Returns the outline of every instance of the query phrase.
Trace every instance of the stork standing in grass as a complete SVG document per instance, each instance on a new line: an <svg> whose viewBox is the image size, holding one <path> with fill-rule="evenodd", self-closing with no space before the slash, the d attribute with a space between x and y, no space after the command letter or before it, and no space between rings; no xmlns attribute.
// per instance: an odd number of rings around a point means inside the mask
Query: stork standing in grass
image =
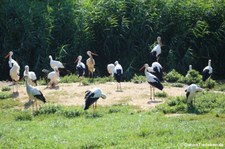
<svg viewBox="0 0 225 149"><path fill-rule="evenodd" d="M155 92L154 94L155 90L154 87L155 87L159 89L159 90L163 90L163 86L160 81L156 76L149 72L148 71L151 67L150 68L148 64L144 64L144 65L140 70L144 69L145 67L145 74L147 82L150 84L150 98L151 100L156 98L154 96ZM152 85L153 87L151 87Z"/></svg>
<svg viewBox="0 0 225 149"><path fill-rule="evenodd" d="M117 82L117 91L122 91L121 82L122 81L123 69L121 65L120 65L118 61L115 62L115 67L113 73L115 78Z"/></svg>
<svg viewBox="0 0 225 149"><path fill-rule="evenodd" d="M29 101L33 102L32 103L33 110L34 112L34 104L36 104L36 111L37 109L37 100L39 100L45 103L46 103L46 100L44 96L41 91L37 89L38 88L32 86L28 83L28 79L29 75L26 71L24 76L25 80L26 88L27 95L28 93Z"/></svg>
<svg viewBox="0 0 225 149"><path fill-rule="evenodd" d="M10 74L10 76L13 82L13 85L17 86L15 88L16 92L18 92L18 88L17 83L18 82L20 78L19 73L20 75L20 67L18 63L13 59L12 58L13 52L11 51L4 57L7 58L9 57L9 61L8 61L10 69L11 68L9 72ZM14 91L14 86L13 88L13 93Z"/></svg>
<svg viewBox="0 0 225 149"><path fill-rule="evenodd" d="M97 101L100 97L104 99L106 98L106 95L103 94L100 88L94 88L85 92L86 93L85 96L84 100L85 98L85 103L84 110L86 110L90 107L89 106L93 104L93 109L96 109L97 107Z"/></svg>
<svg viewBox="0 0 225 149"><path fill-rule="evenodd" d="M50 61L50 65L53 70L54 70L55 66L58 68L65 68L63 64L59 61L53 60L52 56L50 55L49 54Z"/></svg>
<svg viewBox="0 0 225 149"><path fill-rule="evenodd" d="M23 73L24 77L26 77L24 76L28 74L28 78L27 79L29 84L33 86L37 86L37 78L35 72L31 71L29 71L29 67L27 64L25 67L24 74Z"/></svg>
<svg viewBox="0 0 225 149"><path fill-rule="evenodd" d="M83 56L78 56L75 62L77 62L76 69L78 74L78 78L82 78L81 79L79 83L79 85L81 85L81 81L83 78L84 77L86 68L84 63L82 61L81 63L82 57Z"/></svg>
<svg viewBox="0 0 225 149"><path fill-rule="evenodd" d="M203 91L203 89L195 84L191 84L191 86L190 84L186 90L185 89L187 99L187 103L193 105L194 105L194 98L197 92L199 92Z"/></svg>
<svg viewBox="0 0 225 149"><path fill-rule="evenodd" d="M50 87L55 87L58 83L60 81L60 77L59 72L57 67L55 65L54 69L55 70L51 72L48 74L49 84L48 82L47 87L50 85Z"/></svg>
<svg viewBox="0 0 225 149"><path fill-rule="evenodd" d="M97 54L90 51L87 51L87 55L90 57L86 60L86 64L88 68L88 73L90 78L93 78L94 75L93 75L95 71L95 67L94 69L95 64L95 60L94 60L92 55L99 56Z"/></svg>
<svg viewBox="0 0 225 149"><path fill-rule="evenodd" d="M202 81L206 81L209 77L210 78L213 72L213 68L211 66L211 59L209 59L208 62L208 66L205 67L202 72Z"/></svg>
<svg viewBox="0 0 225 149"><path fill-rule="evenodd" d="M109 74L113 77L114 75L113 71L114 72L115 65L111 63L112 64L108 64L107 66L107 70Z"/></svg>
<svg viewBox="0 0 225 149"><path fill-rule="evenodd" d="M158 61L159 57L159 56L161 53L161 49L162 45L161 38L159 35L157 38L157 43L159 43L155 46L154 47L151 51L149 57L150 61L153 62Z"/></svg>

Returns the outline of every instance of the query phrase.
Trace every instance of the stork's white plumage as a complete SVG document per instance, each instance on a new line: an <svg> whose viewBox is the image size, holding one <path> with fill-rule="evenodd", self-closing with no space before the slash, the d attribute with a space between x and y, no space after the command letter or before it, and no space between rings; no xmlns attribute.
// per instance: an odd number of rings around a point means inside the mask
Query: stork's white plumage
<svg viewBox="0 0 225 149"><path fill-rule="evenodd" d="M34 86L34 85L37 86L37 81L36 83L37 79L35 72L31 71L29 71L29 67L27 64L25 67L24 74L23 74L25 78L25 75L28 75L27 82L28 80L28 83Z"/></svg>
<svg viewBox="0 0 225 149"><path fill-rule="evenodd" d="M186 90L185 89L187 99L187 103L192 104L193 104L193 100L197 92L203 91L203 89L195 84L191 84L191 86L190 84Z"/></svg>
<svg viewBox="0 0 225 149"><path fill-rule="evenodd" d="M85 92L86 93L85 96L84 100L85 98L85 103L84 110L87 110L88 109L90 105L94 104L93 107L95 110L97 106L97 101L100 97L104 99L106 98L106 95L103 94L100 88L94 88Z"/></svg>
<svg viewBox="0 0 225 149"><path fill-rule="evenodd" d="M53 60L52 56L50 55L49 54L50 61L50 65L53 70L55 66L58 68L65 68L63 64L59 61Z"/></svg>
<svg viewBox="0 0 225 149"><path fill-rule="evenodd" d="M47 88L50 84L50 87L54 87L59 83L60 79L60 77L59 72L57 67L55 65L54 70L55 71L50 72L48 75L48 79L50 80L47 86Z"/></svg>
<svg viewBox="0 0 225 149"><path fill-rule="evenodd" d="M92 55L99 56L95 53L90 52L92 51L87 51L87 55L90 57L86 60L86 64L88 68L89 77L93 77L93 73L95 72L95 67L94 69L95 64L95 60L94 60Z"/></svg>
<svg viewBox="0 0 225 149"><path fill-rule="evenodd" d="M13 52L11 51L4 57L7 58L9 57L9 61L8 61L10 69L11 68L9 72L10 76L13 82L14 81L16 85L16 92L18 92L17 81L19 81L20 77L19 75L20 73L20 67L18 63L13 59L12 58ZM14 93L14 89L13 87L13 91Z"/></svg>
<svg viewBox="0 0 225 149"><path fill-rule="evenodd" d="M159 57L159 56L161 53L161 45L162 47L161 37L159 37L161 36L157 37L157 42L159 43L155 46L154 47L151 51L150 54L150 60L153 62L157 61Z"/></svg>
<svg viewBox="0 0 225 149"><path fill-rule="evenodd" d="M45 103L46 103L46 100L44 96L40 90L39 90L35 87L31 86L28 82L28 77L29 75L26 71L24 76L25 78L26 90L30 101L32 101L33 109L34 111L34 103L36 103L36 111L37 109L37 100L39 100Z"/></svg>
<svg viewBox="0 0 225 149"><path fill-rule="evenodd" d="M202 72L202 80L205 81L210 77L211 77L211 76L213 72L213 68L211 66L211 61L209 58L208 62L208 66L205 67Z"/></svg>
<svg viewBox="0 0 225 149"><path fill-rule="evenodd" d="M143 70L141 69L145 68L145 74L147 82L150 84L150 95L150 99L154 99L154 87L158 88L159 90L163 90L163 86L160 81L156 76L149 72L148 73L149 67L149 65L148 64L144 64L144 66L139 70ZM152 89L151 87L152 85L153 87ZM152 90L153 89L153 92Z"/></svg>
<svg viewBox="0 0 225 149"><path fill-rule="evenodd" d="M113 72L114 74L114 76L117 82L117 91L122 91L121 84L123 72L123 68L122 67L117 60L115 63L115 67Z"/></svg>
<svg viewBox="0 0 225 149"><path fill-rule="evenodd" d="M163 80L163 76L162 78L163 74L162 67L160 63L158 62L153 62L151 67L153 70L154 71L150 73L154 74L161 82Z"/></svg>
<svg viewBox="0 0 225 149"><path fill-rule="evenodd" d="M78 56L75 62L77 61L76 69L78 73L79 78L80 77L84 76L86 68L85 64L82 62L81 63L82 57L83 56Z"/></svg>
<svg viewBox="0 0 225 149"><path fill-rule="evenodd" d="M111 63L112 64L108 64L107 66L107 70L109 74L113 77L114 76L113 72L115 67L115 65Z"/></svg>

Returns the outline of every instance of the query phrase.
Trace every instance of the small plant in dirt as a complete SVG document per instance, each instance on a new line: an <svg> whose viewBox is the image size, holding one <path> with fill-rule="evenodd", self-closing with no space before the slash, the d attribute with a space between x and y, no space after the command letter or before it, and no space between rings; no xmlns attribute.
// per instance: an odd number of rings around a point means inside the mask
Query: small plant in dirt
<svg viewBox="0 0 225 149"><path fill-rule="evenodd" d="M2 88L2 92L11 91L11 88L7 86Z"/></svg>
<svg viewBox="0 0 225 149"><path fill-rule="evenodd" d="M136 83L138 84L146 81L146 77L141 75L139 76L135 74L133 78L132 77L131 82Z"/></svg>
<svg viewBox="0 0 225 149"><path fill-rule="evenodd" d="M26 111L21 111L23 112L19 112L19 113L15 115L15 120L18 121L31 121L32 119L32 114L30 112Z"/></svg>
<svg viewBox="0 0 225 149"><path fill-rule="evenodd" d="M181 88L185 86L181 83L172 83L171 86L174 87L178 87Z"/></svg>
<svg viewBox="0 0 225 149"><path fill-rule="evenodd" d="M83 113L83 111L74 109L65 109L67 110L63 110L61 113L62 115L68 118L73 118L81 116Z"/></svg>
<svg viewBox="0 0 225 149"><path fill-rule="evenodd" d="M165 77L165 80L169 82L177 82L178 80L182 80L183 76L174 69L168 73Z"/></svg>
<svg viewBox="0 0 225 149"><path fill-rule="evenodd" d="M164 98L168 96L169 95L165 92L164 91L160 92L156 92L155 94L155 97Z"/></svg>

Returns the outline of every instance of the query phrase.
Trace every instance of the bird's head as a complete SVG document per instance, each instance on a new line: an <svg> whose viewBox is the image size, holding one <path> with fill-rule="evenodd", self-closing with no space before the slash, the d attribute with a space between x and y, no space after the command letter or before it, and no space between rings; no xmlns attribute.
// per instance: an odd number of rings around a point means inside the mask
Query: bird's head
<svg viewBox="0 0 225 149"><path fill-rule="evenodd" d="M80 54L75 61L75 63L82 60L82 56Z"/></svg>
<svg viewBox="0 0 225 149"><path fill-rule="evenodd" d="M50 55L49 56L49 57L52 61L52 56Z"/></svg>
<svg viewBox="0 0 225 149"><path fill-rule="evenodd" d="M94 55L97 56L99 55L90 51L87 51L87 55L90 56Z"/></svg>
<svg viewBox="0 0 225 149"><path fill-rule="evenodd" d="M149 66L147 63L145 64L138 70L141 71L145 68L148 68Z"/></svg>
<svg viewBox="0 0 225 149"><path fill-rule="evenodd" d="M114 64L115 65L119 64L118 61L115 61Z"/></svg>
<svg viewBox="0 0 225 149"><path fill-rule="evenodd" d="M13 52L11 50L5 57L5 58L9 58L8 57L13 55Z"/></svg>

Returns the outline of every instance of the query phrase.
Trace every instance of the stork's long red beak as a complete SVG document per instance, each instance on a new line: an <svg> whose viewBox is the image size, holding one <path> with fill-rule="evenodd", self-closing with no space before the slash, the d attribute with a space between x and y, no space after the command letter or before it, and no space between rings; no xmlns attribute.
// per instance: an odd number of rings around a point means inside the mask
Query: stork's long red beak
<svg viewBox="0 0 225 149"><path fill-rule="evenodd" d="M5 59L9 57L10 55L10 53L8 53L5 57Z"/></svg>
<svg viewBox="0 0 225 149"><path fill-rule="evenodd" d="M92 55L98 56L98 54L91 52Z"/></svg>
<svg viewBox="0 0 225 149"><path fill-rule="evenodd" d="M141 71L146 67L144 65L138 70Z"/></svg>

